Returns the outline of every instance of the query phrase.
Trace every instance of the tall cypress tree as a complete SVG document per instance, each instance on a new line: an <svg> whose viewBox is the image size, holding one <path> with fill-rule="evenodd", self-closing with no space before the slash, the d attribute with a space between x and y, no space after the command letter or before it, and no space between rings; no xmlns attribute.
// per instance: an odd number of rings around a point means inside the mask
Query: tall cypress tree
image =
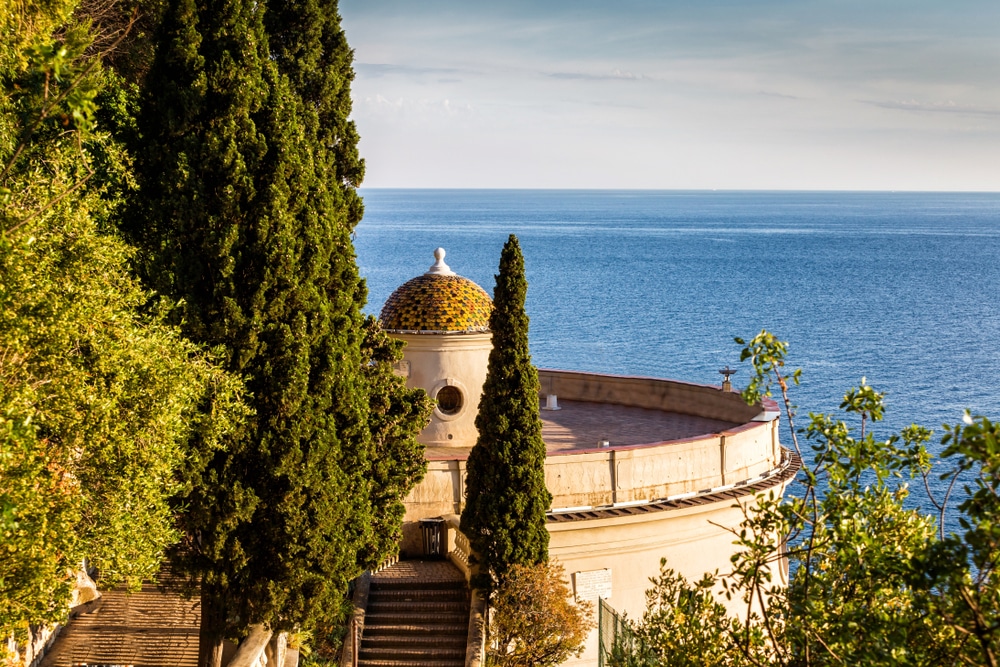
<svg viewBox="0 0 1000 667"><path fill-rule="evenodd" d="M389 376L389 366L399 353L364 328L365 285L359 277L350 236L363 211L356 189L364 172L350 113L351 54L341 32L335 2L307 3L324 20L297 37L297 47L288 47L295 31L282 24L281 16L299 16L292 2L172 0L160 28L157 56L145 82L137 160L141 197L127 229L143 253L143 272L157 290L178 300L177 317L189 337L225 350L229 369L245 377L255 415L226 451L214 454L184 500L183 526L188 536L185 563L202 581L204 664L218 664L222 636L258 623L276 631L310 623L339 606L349 580L386 556L399 525L379 514L397 517L396 504L423 473L422 450L414 439L429 411L426 398Z"/></svg>
<svg viewBox="0 0 1000 667"><path fill-rule="evenodd" d="M528 317L525 311L527 287L522 253L516 236L511 234L502 251L494 293L494 308L490 321L493 347L489 357L487 374L476 422L479 436L467 462L466 504L461 517L461 529L478 555L481 574L477 585L490 589L502 579L510 566L516 564L531 565L547 561L549 536L546 527L546 513L553 499L545 484L544 467L546 455L539 412L539 383L537 370L531 363L528 342Z"/></svg>

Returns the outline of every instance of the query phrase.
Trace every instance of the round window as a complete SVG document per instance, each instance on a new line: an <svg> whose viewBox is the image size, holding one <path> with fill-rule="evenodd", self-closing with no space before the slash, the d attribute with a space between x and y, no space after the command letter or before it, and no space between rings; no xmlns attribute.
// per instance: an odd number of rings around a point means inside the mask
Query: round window
<svg viewBox="0 0 1000 667"><path fill-rule="evenodd" d="M463 397L461 391L457 388L453 386L444 386L439 391L436 397L438 410L446 415L455 415L462 409L463 403Z"/></svg>

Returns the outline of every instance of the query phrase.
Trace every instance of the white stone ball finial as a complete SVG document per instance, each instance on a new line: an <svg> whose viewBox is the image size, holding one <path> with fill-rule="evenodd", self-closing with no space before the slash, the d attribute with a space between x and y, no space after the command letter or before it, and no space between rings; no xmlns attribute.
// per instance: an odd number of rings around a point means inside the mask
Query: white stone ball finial
<svg viewBox="0 0 1000 667"><path fill-rule="evenodd" d="M445 249L439 246L434 252L435 262L426 273L426 275L456 275L444 261L446 253Z"/></svg>

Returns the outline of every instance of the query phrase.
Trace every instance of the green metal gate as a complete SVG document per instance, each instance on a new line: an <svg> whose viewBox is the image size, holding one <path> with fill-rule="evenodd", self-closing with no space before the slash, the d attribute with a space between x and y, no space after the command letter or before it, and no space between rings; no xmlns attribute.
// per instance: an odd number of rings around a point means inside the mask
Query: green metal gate
<svg viewBox="0 0 1000 667"><path fill-rule="evenodd" d="M656 664L649 659L642 642L634 633L626 620L619 615L604 599L599 599L598 620L599 648L599 667L646 667Z"/></svg>

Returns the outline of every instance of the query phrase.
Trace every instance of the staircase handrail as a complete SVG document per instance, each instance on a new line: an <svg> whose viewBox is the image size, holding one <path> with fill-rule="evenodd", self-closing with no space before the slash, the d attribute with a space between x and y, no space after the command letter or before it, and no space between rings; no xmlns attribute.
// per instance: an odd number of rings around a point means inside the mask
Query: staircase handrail
<svg viewBox="0 0 1000 667"><path fill-rule="evenodd" d="M486 646L488 609L486 599L478 589L471 589L470 611L465 667L480 667L484 662ZM467 583L471 583L471 578L476 572L474 553L468 538L460 531L460 517L455 514L448 514L441 517L445 522L447 529L448 558L464 575Z"/></svg>
<svg viewBox="0 0 1000 667"><path fill-rule="evenodd" d="M370 576L376 574L390 567L399 561L399 553L397 552L388 556L380 563L369 572Z"/></svg>

